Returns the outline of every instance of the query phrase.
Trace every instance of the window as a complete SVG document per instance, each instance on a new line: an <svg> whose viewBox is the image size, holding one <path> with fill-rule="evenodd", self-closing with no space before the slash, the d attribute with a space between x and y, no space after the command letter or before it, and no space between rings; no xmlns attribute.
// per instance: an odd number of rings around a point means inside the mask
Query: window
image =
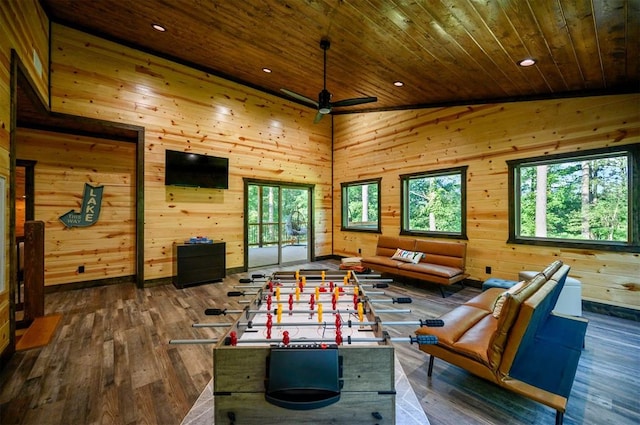
<svg viewBox="0 0 640 425"><path fill-rule="evenodd" d="M342 230L364 231L381 233L380 212L381 208L380 193L380 179L362 181L343 183L341 184L342 192Z"/></svg>
<svg viewBox="0 0 640 425"><path fill-rule="evenodd" d="M404 175L400 176L401 182L401 234L408 235L423 235L447 238L466 239L466 174L467 166L431 172L426 172Z"/></svg>
<svg viewBox="0 0 640 425"><path fill-rule="evenodd" d="M539 245L563 245L571 247L626 251L636 251L639 245L638 214L640 201L638 193L640 188L639 178L640 144L626 146L520 160L508 161L510 185L509 242Z"/></svg>

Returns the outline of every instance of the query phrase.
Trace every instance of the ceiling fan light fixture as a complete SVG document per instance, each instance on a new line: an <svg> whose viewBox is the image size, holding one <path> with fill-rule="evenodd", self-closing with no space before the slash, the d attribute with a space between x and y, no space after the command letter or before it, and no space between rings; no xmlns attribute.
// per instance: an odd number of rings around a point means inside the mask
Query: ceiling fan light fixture
<svg viewBox="0 0 640 425"><path fill-rule="evenodd" d="M531 58L526 58L524 59L519 61L518 64L519 66L523 67L527 67L535 65L537 62L535 59Z"/></svg>
<svg viewBox="0 0 640 425"><path fill-rule="evenodd" d="M364 97L344 99L338 101L332 102L332 94L326 89L327 77L327 51L330 46L330 42L327 38L323 38L320 43L323 53L323 87L318 96L318 102L303 95L284 88L281 89L282 92L308 105L312 105L318 109L314 120L314 124L319 122L324 115L331 114L333 108L351 106L374 102L377 102L377 97Z"/></svg>
<svg viewBox="0 0 640 425"><path fill-rule="evenodd" d="M325 89L323 89L319 94L319 105L318 112L324 115L329 114L331 111L331 94Z"/></svg>
<svg viewBox="0 0 640 425"><path fill-rule="evenodd" d="M163 25L156 23L152 23L151 26L153 29L159 32L165 32L166 30L166 29Z"/></svg>

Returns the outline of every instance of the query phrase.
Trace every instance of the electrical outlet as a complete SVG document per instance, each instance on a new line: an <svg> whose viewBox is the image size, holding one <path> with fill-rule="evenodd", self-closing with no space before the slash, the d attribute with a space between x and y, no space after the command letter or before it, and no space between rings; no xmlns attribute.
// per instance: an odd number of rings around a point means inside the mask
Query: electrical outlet
<svg viewBox="0 0 640 425"><path fill-rule="evenodd" d="M78 273L84 273L85 271L85 266L83 265L79 265L77 271L78 269Z"/></svg>
<svg viewBox="0 0 640 425"><path fill-rule="evenodd" d="M490 274L492 273L492 269L491 266L486 266L485 268L485 272L486 274Z"/></svg>

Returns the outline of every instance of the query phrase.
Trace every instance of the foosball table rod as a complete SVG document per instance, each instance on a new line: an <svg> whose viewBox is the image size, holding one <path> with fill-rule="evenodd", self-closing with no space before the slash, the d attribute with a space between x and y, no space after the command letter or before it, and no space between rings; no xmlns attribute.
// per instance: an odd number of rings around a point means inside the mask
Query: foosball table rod
<svg viewBox="0 0 640 425"><path fill-rule="evenodd" d="M373 337L354 338L348 335L343 341L343 345L349 345L353 343L369 343L392 342L398 342L414 344L415 343L422 345L429 344L437 344L438 340L436 336L430 335L416 335L418 336L400 337L389 337L385 338ZM294 338L289 340L289 344L293 344L299 343L307 345L310 343L325 344L335 344L335 340L327 338L310 338L298 339ZM178 339L174 340L170 340L169 344L173 345L192 344L217 344L219 340L211 339ZM253 339L251 340L237 340L236 344L270 344L278 346L284 346L288 344L279 343L272 339Z"/></svg>
<svg viewBox="0 0 640 425"><path fill-rule="evenodd" d="M168 341L170 345L191 344L217 344L219 340L213 339L176 339Z"/></svg>
<svg viewBox="0 0 640 425"><path fill-rule="evenodd" d="M341 281L340 283L341 286L335 285L339 287L344 288L359 286L363 289L368 289L369 287L372 289L382 289L390 287L387 283L382 283L371 285L364 285L361 283L357 285L353 284L344 285ZM234 285L233 287L237 289L250 289L257 290L261 289L265 290L269 288L269 284L265 285ZM294 288L299 285L299 282L288 282L287 284L291 286L283 286L282 283L278 284L274 282L273 287L280 287L284 289ZM329 284L325 283L320 285L311 283L307 283L303 288L310 288L315 289L315 287L323 288L328 288Z"/></svg>
<svg viewBox="0 0 640 425"><path fill-rule="evenodd" d="M411 304L411 298L393 298L388 300L382 299L371 300L367 298L360 301L364 302L365 301L383 303ZM241 300L237 303L244 304L249 304L261 301L265 301L267 295L271 295L272 302L276 304L275 295L270 293L262 294L262 298L251 300ZM292 301L297 304L309 303L309 295L313 295L313 292L300 292L300 298L306 295L307 300ZM281 298L285 296L296 295L296 292L281 292L280 294ZM340 292L340 295L346 297L353 297L354 293L352 292ZM241 296L236 291L232 291L226 295L230 297L237 297ZM384 295L384 292L367 292L367 295ZM320 295L330 296L332 292L321 292ZM289 301L286 299L281 299L280 302L286 305ZM327 301L332 302L328 300L321 300L321 302ZM340 302L346 302L343 298ZM250 295L249 293L244 295ZM318 302L316 299L316 305Z"/></svg>
<svg viewBox="0 0 640 425"><path fill-rule="evenodd" d="M247 309L241 310L218 309L210 308L205 310L205 315L209 315L213 316L231 314L242 314L240 313L252 314L269 313L276 314L278 309L266 310L251 310ZM384 313L390 314L403 313L411 313L411 309L386 309L382 310L376 310L377 314ZM337 310L324 310L323 314L351 314L356 312L356 310L349 310L339 309ZM291 311L285 310L283 305L282 313L305 314L316 313L316 310L295 310Z"/></svg>
<svg viewBox="0 0 640 425"><path fill-rule="evenodd" d="M369 275L357 275L357 278L360 283L364 282L367 283L374 283L372 282L381 283L393 283L393 279L387 278L381 278L380 275L373 276Z"/></svg>
<svg viewBox="0 0 640 425"><path fill-rule="evenodd" d="M309 284L328 284L329 282L340 283L345 283L345 276L328 276L323 280L319 277L316 278L305 276L303 281ZM284 279L280 278L261 281L257 281L252 279L242 278L238 280L240 284L249 284L261 282L270 282L284 284L296 284L303 280L301 278L297 279L293 278L289 279ZM386 284L393 283L393 279L372 278L370 279L363 279L358 282L365 282L369 284ZM353 280L348 279L346 284L353 284Z"/></svg>
<svg viewBox="0 0 640 425"><path fill-rule="evenodd" d="M440 327L444 326L444 322L439 319L426 319L415 321L382 321L378 322L364 321L362 322L349 320L341 323L341 327L368 326L374 326L378 325L389 326L399 326ZM280 324L270 324L274 327L299 327L304 326L333 328L337 327L335 323L322 321L324 322L288 322ZM197 328L220 327L228 327L234 323L193 323L192 327ZM250 329L258 327L268 327L267 323L255 323L250 321L245 323L238 323L237 327L246 327Z"/></svg>
<svg viewBox="0 0 640 425"><path fill-rule="evenodd" d="M370 299L367 297L357 299L361 302L382 303L394 303L403 304L412 303L412 299L407 297L394 298L388 299ZM248 304L265 302L268 295L272 295L272 303L277 303L276 296L272 294L267 294L259 298L251 300L239 300L238 304ZM301 300L293 300L293 303L298 304L309 304L309 295L314 295L313 291L308 293L299 293ZM279 302L283 304L288 304L288 295L297 295L293 293L281 293L281 299ZM338 302L348 302L350 297L354 295L353 293L340 293L341 296L346 297L339 300ZM333 293L320 293L321 296L324 295L324 299L319 300L315 299L315 303L322 302L332 302L326 298ZM367 293L375 295L377 293ZM384 295L384 293L380 293L379 295Z"/></svg>

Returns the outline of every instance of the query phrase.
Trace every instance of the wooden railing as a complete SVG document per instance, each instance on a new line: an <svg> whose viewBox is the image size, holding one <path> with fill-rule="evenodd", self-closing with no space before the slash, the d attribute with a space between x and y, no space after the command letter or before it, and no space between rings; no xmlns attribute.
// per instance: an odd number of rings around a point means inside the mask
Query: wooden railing
<svg viewBox="0 0 640 425"><path fill-rule="evenodd" d="M260 247L279 244L280 239L280 235L284 233L284 225L280 225L276 222L264 222L260 223L249 223L248 228L248 237L249 246L256 246Z"/></svg>
<svg viewBox="0 0 640 425"><path fill-rule="evenodd" d="M295 242L297 243L306 242L308 236L304 235L298 236L294 238L287 235L285 225L284 223L270 222L264 222L260 223L248 223L248 245L252 247L261 247L273 245L280 243L286 244Z"/></svg>

